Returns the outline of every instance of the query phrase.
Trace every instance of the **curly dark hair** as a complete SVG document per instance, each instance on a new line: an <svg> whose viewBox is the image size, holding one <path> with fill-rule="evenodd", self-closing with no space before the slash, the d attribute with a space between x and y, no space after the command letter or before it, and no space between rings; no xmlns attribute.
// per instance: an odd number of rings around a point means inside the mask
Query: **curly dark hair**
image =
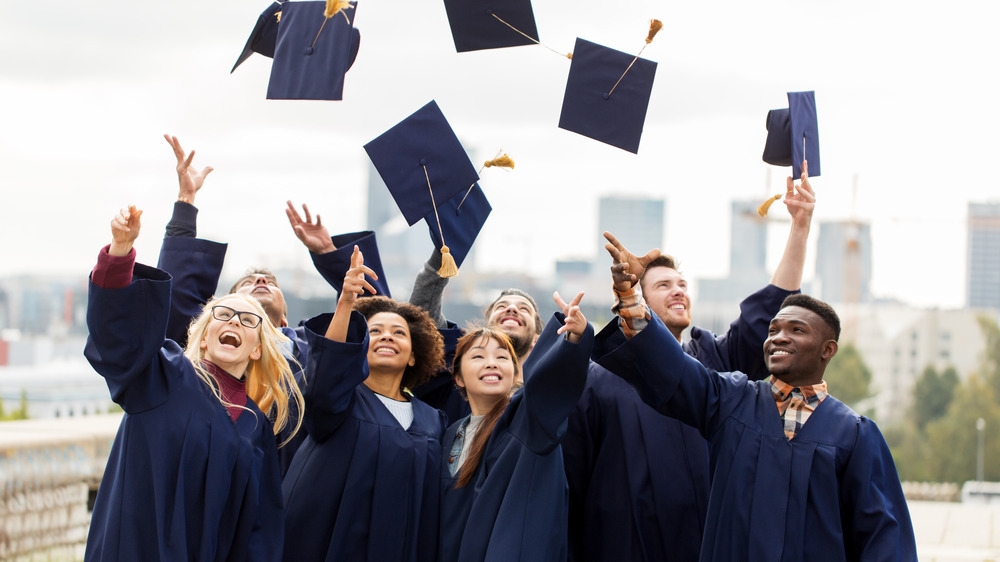
<svg viewBox="0 0 1000 562"><path fill-rule="evenodd" d="M440 368L444 368L444 357L443 340L434 322L423 309L408 303L400 302L383 296L359 297L354 304L354 309L368 319L381 312L395 313L406 320L410 333L411 345L415 358L415 364L405 368L401 384L405 388L413 388L433 378Z"/></svg>

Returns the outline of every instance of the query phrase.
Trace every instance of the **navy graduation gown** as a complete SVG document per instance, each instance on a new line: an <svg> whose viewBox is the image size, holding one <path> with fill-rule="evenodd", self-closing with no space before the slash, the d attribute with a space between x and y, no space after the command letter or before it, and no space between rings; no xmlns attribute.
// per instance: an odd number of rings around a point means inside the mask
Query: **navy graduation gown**
<svg viewBox="0 0 1000 562"><path fill-rule="evenodd" d="M183 348L186 344L188 324L201 313L205 304L216 292L227 249L227 244L192 237L164 237L157 267L169 273L174 280L171 295L171 306L167 330L167 337L177 342ZM276 436L277 444L285 443L278 451L281 474L285 474L298 448L305 439L306 429L304 425L292 436L299 414L294 401L290 405L289 422ZM284 327L278 328L291 342L290 347L284 350L295 379L302 390L304 382L304 368L308 355L308 346L303 327L294 328ZM321 256L314 256L313 262L319 272L339 294L349 263L348 254L347 267L343 267L345 253L354 249L345 247ZM338 279L339 283L331 282Z"/></svg>
<svg viewBox="0 0 1000 562"><path fill-rule="evenodd" d="M655 321L626 344L601 359L602 366L632 379L645 400L663 412L696 427L710 442L712 485L700 560L795 561L826 561L916 560L915 541L907 507L889 450L876 424L829 395L817 408L793 440L786 440L769 381L750 381L743 373L716 374L686 355L659 320Z"/></svg>
<svg viewBox="0 0 1000 562"><path fill-rule="evenodd" d="M696 429L665 416L643 402L634 388L596 363L592 363L584 391L570 419L563 450L570 493L569 554L570 561L598 561L621 560L658 562L687 561L697 559L708 505L709 475L708 444ZM769 324L784 298L793 293L770 285L746 298L740 305L741 313L724 335L718 337L703 328L691 327L691 340L683 344L683 351L713 370L741 370L767 376L761 352ZM626 341L615 321L599 333L595 346L595 359Z"/></svg>
<svg viewBox="0 0 1000 562"><path fill-rule="evenodd" d="M546 562L566 559L567 485L559 444L566 428L566 418L578 399L584 386L593 339L591 326L577 345L555 333L564 321L558 312L542 332L525 366L525 385L516 392L495 426L486 446L472 482L463 488L454 489L457 476L450 476L446 459L441 468L442 499L440 557L441 562L464 561L533 561ZM461 420L448 429L442 447L444 452L450 452Z"/></svg>
<svg viewBox="0 0 1000 562"><path fill-rule="evenodd" d="M281 560L283 515L276 453L271 424L251 400L235 424L222 404L196 374L194 368L175 342L164 339L170 305L170 277L166 273L137 263L130 286L118 289L106 289L90 284L87 318L90 331L85 353L93 368L106 379L112 398L126 411L110 454L93 511L86 552L86 560Z"/></svg>
<svg viewBox="0 0 1000 562"><path fill-rule="evenodd" d="M453 322L447 321L448 328L438 329L444 341L445 367L441 370L429 381L413 389L414 395L432 407L441 410L445 415L448 424L470 415L471 411L468 401L458 392L453 378L452 367L458 339L463 335L464 331Z"/></svg>
<svg viewBox="0 0 1000 562"><path fill-rule="evenodd" d="M414 417L411 427L404 429L371 389L363 384L368 375L367 352L369 343L365 318L355 310L351 316L347 341L341 344L322 337L332 316L326 313L305 323L310 352L306 370L306 422L309 434L289 468L282 486L287 509L285 560L320 561L435 561L439 507L437 476L440 462L440 441L445 425L443 414L416 399L412 400Z"/></svg>

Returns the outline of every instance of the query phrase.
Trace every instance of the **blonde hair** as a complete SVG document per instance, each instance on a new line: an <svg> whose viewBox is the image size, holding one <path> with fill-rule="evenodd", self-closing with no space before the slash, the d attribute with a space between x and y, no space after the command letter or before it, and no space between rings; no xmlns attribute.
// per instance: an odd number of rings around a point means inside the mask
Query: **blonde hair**
<svg viewBox="0 0 1000 562"><path fill-rule="evenodd" d="M258 360L251 359L246 370L246 393L263 412L273 418L273 430L276 435L290 423L290 402L296 403L299 414L294 421L295 426L289 437L279 447L287 443L301 427L304 408L304 399L296 382L291 368L282 351L282 345L291 341L273 326L260 303L250 296L239 294L230 294L206 303L201 313L188 327L188 342L184 354L192 363L197 374L224 406L233 406L222 399L218 386L209 372L201 364L205 357L205 353L200 344L206 336L209 323L212 319L212 306L223 301L238 300L263 319L256 329L262 354Z"/></svg>

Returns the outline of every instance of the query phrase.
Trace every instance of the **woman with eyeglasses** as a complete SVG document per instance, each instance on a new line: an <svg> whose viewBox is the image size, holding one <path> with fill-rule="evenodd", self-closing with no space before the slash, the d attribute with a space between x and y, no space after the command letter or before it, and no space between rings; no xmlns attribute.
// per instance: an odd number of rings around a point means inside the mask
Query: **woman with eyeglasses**
<svg viewBox="0 0 1000 562"><path fill-rule="evenodd" d="M85 560L281 560L284 518L275 436L289 421L289 405L303 400L280 348L286 338L276 330L255 298L232 294L209 303L189 328L187 350L164 336L170 304L171 277L158 269L136 263L132 246L139 233L141 212L133 206L121 211L111 222L112 243L102 249L91 275L87 319L90 333L84 353L96 371L106 379L112 397L126 411L110 454L93 511ZM275 411L273 421L262 412Z"/></svg>
<svg viewBox="0 0 1000 562"><path fill-rule="evenodd" d="M309 434L294 457L283 482L286 511L285 561L411 562L436 560L439 495L440 441L445 425L444 414L413 397L407 389L431 378L442 364L444 345L433 321L420 308L384 297L357 298L364 291L375 292L364 274L375 277L356 245L335 313L318 316L305 324L310 349L306 367L306 401L305 424Z"/></svg>

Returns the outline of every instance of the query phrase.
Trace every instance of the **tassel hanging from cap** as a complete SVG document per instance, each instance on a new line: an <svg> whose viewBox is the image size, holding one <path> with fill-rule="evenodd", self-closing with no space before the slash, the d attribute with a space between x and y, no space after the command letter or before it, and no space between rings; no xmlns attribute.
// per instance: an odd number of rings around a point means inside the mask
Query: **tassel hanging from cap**
<svg viewBox="0 0 1000 562"><path fill-rule="evenodd" d="M342 13L344 10L353 8L349 1L345 0L326 0L326 7L324 13L324 17L327 19L331 18L338 13ZM345 12L344 16L349 24L349 19Z"/></svg>
<svg viewBox="0 0 1000 562"><path fill-rule="evenodd" d="M484 167L488 168L491 167L501 167L505 168L514 169L515 165L513 160L506 154L503 154L495 158L484 163Z"/></svg>
<svg viewBox="0 0 1000 562"><path fill-rule="evenodd" d="M442 243L441 251L442 257L442 265L437 273L440 277L447 278L456 276L458 273L458 268L454 258L451 254L449 248L444 242L444 236L437 207L426 166L421 162L427 183L432 204Z"/></svg>
<svg viewBox="0 0 1000 562"><path fill-rule="evenodd" d="M645 41L647 44L651 43L656 34L662 29L663 25L661 21L653 18L650 22L650 27L649 32Z"/></svg>
<svg viewBox="0 0 1000 562"><path fill-rule="evenodd" d="M647 36L645 40L645 43L633 60L628 66L618 80L610 90L607 95L610 96L641 55L647 45L651 43L656 34L662 29L663 25L661 21L653 18L650 22L650 28Z"/></svg>
<svg viewBox="0 0 1000 562"><path fill-rule="evenodd" d="M448 245L442 245L440 252L442 255L442 264L437 273L441 278L448 278L456 276L458 273L458 268L453 255L450 252Z"/></svg>
<svg viewBox="0 0 1000 562"><path fill-rule="evenodd" d="M782 197L782 194L777 194L767 199L765 202L764 202L757 208L757 212L760 217L765 217L767 214L771 205Z"/></svg>
<svg viewBox="0 0 1000 562"><path fill-rule="evenodd" d="M538 39L534 38L515 27L495 14L492 10L488 10L487 13L494 18L505 25L512 30L538 45L542 46L556 54L572 60L572 53L562 53L546 45L541 43Z"/></svg>

